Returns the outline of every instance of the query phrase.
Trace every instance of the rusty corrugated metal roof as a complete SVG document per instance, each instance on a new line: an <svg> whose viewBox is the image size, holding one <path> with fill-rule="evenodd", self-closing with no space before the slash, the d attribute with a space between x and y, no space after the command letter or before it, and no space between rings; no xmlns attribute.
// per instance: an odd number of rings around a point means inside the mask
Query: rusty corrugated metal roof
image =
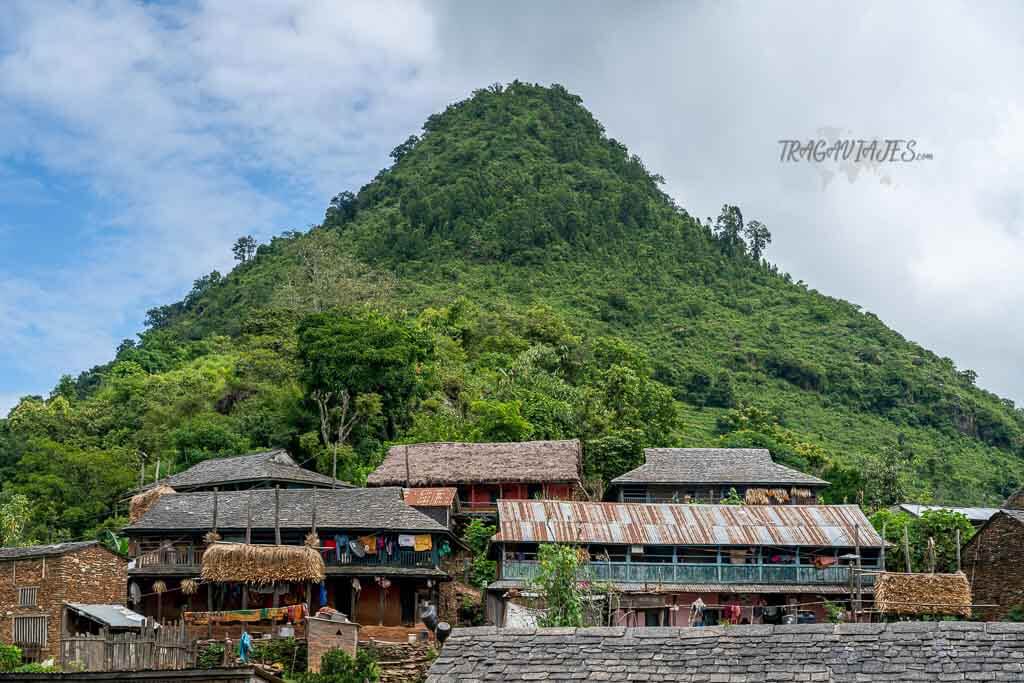
<svg viewBox="0 0 1024 683"><path fill-rule="evenodd" d="M498 504L499 532L493 540L497 542L550 542L603 544L773 546L848 547L855 546L855 529L862 547L881 547L884 543L857 505L770 506L607 503L560 501L522 501L500 500Z"/></svg>
<svg viewBox="0 0 1024 683"><path fill-rule="evenodd" d="M404 501L408 505L414 507L450 507L453 503L457 494L457 489L453 487L436 487L434 488L411 488L403 490Z"/></svg>

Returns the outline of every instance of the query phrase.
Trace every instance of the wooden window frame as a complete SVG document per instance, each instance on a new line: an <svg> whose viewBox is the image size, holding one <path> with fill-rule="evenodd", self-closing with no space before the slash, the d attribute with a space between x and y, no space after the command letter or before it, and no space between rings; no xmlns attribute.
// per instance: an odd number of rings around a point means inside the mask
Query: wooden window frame
<svg viewBox="0 0 1024 683"><path fill-rule="evenodd" d="M17 645L24 645L30 647L46 648L48 643L48 632L49 624L48 615L24 615L12 617L12 642ZM19 620L42 620L42 625L41 634L42 638L42 642L32 642L18 641L18 629L17 625ZM28 629L27 626L23 631Z"/></svg>
<svg viewBox="0 0 1024 683"><path fill-rule="evenodd" d="M18 607L38 607L39 586L26 586L17 588L18 596ZM29 594L32 598L31 602L26 602L24 597Z"/></svg>

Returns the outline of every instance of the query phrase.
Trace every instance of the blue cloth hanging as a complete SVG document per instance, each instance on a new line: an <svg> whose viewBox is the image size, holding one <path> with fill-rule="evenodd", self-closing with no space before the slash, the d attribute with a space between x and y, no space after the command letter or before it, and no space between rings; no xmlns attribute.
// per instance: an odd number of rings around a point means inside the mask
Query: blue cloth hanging
<svg viewBox="0 0 1024 683"><path fill-rule="evenodd" d="M328 603L328 594L325 582L321 582L319 591L320 601L320 606L326 606Z"/></svg>
<svg viewBox="0 0 1024 683"><path fill-rule="evenodd" d="M247 663L252 647L252 639L249 633L247 631L243 632L239 641L239 652L238 650L239 658L242 663Z"/></svg>

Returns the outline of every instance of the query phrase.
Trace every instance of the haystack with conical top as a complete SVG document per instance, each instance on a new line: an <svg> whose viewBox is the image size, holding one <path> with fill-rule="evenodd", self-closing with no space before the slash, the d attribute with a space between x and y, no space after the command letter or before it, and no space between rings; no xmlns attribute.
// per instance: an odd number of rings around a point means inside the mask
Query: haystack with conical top
<svg viewBox="0 0 1024 683"><path fill-rule="evenodd" d="M214 582L235 582L261 585L276 582L321 582L325 575L325 566L319 551L306 545L297 546L283 545L259 545L236 543L217 543L208 547L203 556L201 574L203 580Z"/></svg>

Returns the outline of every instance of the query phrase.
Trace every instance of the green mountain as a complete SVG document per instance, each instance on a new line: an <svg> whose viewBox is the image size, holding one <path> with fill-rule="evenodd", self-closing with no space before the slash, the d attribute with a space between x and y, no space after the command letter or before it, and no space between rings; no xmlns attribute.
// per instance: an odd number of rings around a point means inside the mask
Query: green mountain
<svg viewBox="0 0 1024 683"><path fill-rule="evenodd" d="M238 245L239 264L227 276L215 272L198 279L185 300L152 310L138 340L125 340L111 363L62 380L48 399L24 399L0 425L0 471L8 510L25 494L32 512L23 534L71 536L89 533L117 510L118 494L138 481L140 461L151 479L158 459L163 473L207 458L281 445L320 471L331 472L339 420L348 426L338 453L339 474L357 481L379 461L388 443L429 440L583 438L592 487L639 463L644 446L766 446L780 460L834 481L828 497L882 505L901 498L950 503L995 503L1024 481L1024 418L1011 402L974 386L974 376L887 328L876 316L795 282L763 258L767 229L728 206L714 225L696 220L660 189L661 180L605 132L577 98L562 88L517 83L485 89L427 119L422 131L393 150L394 163L356 193L342 192L329 205L323 223L306 233L287 233L254 250ZM345 407L337 400L342 387L353 400Z"/></svg>

